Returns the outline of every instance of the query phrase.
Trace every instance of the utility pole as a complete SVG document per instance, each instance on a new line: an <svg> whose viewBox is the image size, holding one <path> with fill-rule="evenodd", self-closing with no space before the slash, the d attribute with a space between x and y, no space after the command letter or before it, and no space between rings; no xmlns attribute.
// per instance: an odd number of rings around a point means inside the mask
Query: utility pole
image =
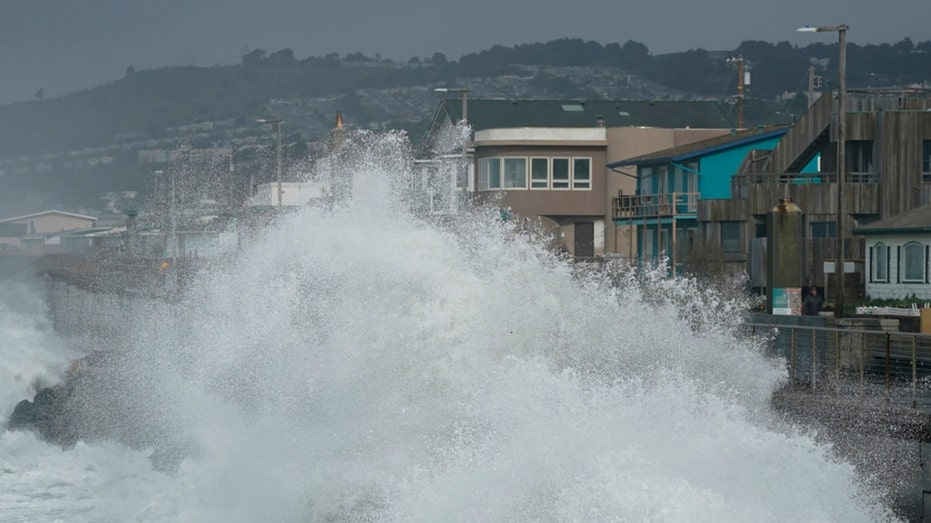
<svg viewBox="0 0 931 523"><path fill-rule="evenodd" d="M737 93L736 97L737 113L737 128L742 129L744 128L744 91L745 85L749 83L747 80L747 75L745 71L745 63L741 54L736 57L726 59L726 62L735 64L737 71Z"/></svg>
<svg viewBox="0 0 931 523"><path fill-rule="evenodd" d="M837 295L835 299L835 317L844 317L844 311L846 291L845 278L845 244L843 224L843 218L845 210L845 198L844 189L846 178L846 121L846 33L850 26L843 24L835 26L825 26L815 27L807 26L797 29L798 32L837 32L839 52L838 61L839 86L837 118L837 170L836 193L836 229L837 251L835 266L835 277L837 281Z"/></svg>
<svg viewBox="0 0 931 523"><path fill-rule="evenodd" d="M276 151L277 167L276 171L277 189L277 205L280 209L282 205L282 170L281 147L281 118L275 117L270 117L257 120L260 123L267 123L274 124L276 132Z"/></svg>

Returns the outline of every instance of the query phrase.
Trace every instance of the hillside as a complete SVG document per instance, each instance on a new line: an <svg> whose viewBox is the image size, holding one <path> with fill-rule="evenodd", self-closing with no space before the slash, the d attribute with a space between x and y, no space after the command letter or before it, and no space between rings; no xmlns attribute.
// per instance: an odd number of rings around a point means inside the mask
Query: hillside
<svg viewBox="0 0 931 523"><path fill-rule="evenodd" d="M815 63L829 88L834 82L836 45L815 44L801 49L782 43L746 42L732 52L711 52L700 49L655 56L637 42L604 45L575 39L564 39L546 43L493 48L450 61L438 52L429 59L399 63L366 57L360 53L296 59L289 48L269 54L257 49L244 56L239 66L181 67L139 71L129 70L119 81L57 98L0 106L0 216L52 206L92 210L101 205L99 195L108 191L148 191L153 171L168 168L182 146L195 150L213 150L214 164L226 153L241 169L260 171L268 167L268 149L273 139L271 127L256 123L259 116L272 115L282 118L287 163L313 153L314 143L326 138L339 111L349 128L404 129L416 141L421 137L441 95L432 91L437 86L469 86L471 97L487 98L590 99L715 99L729 105L736 90L735 69L726 59L741 54L755 77L746 92L746 125L786 122L804 109L804 95L786 103L784 93L805 95L808 64ZM931 80L931 41L916 45L907 40L894 45L848 47L849 86L888 86Z"/></svg>

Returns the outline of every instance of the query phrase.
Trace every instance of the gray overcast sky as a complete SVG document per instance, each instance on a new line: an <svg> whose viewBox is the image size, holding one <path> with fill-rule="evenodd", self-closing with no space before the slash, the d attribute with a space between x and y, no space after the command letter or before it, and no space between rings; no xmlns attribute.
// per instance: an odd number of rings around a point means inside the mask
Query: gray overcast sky
<svg viewBox="0 0 931 523"><path fill-rule="evenodd" d="M812 35L793 31L800 26L849 24L848 41L858 44L895 43L908 36L915 42L931 40L931 0L785 0L781 1L667 0L473 0L469 2L437 0L0 0L0 104L31 99L40 87L49 98L74 90L103 84L121 77L130 64L138 70L175 65L211 66L238 63L244 47L273 52L290 46L298 59L336 52L342 55L357 52L405 61L413 56L426 57L442 51L450 60L500 44L507 46L571 37L607 43L631 40L642 42L655 54L699 48L714 50L735 49L743 40L788 41L796 45L836 41L836 33Z"/></svg>

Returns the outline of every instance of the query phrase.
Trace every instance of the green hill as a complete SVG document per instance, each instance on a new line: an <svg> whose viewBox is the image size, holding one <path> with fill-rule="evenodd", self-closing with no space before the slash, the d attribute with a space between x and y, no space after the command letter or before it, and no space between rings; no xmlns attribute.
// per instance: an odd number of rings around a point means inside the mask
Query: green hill
<svg viewBox="0 0 931 523"><path fill-rule="evenodd" d="M239 65L207 67L177 67L127 72L126 76L108 84L54 98L0 106L0 215L35 211L37 207L94 208L102 191L148 191L153 171L170 167L170 160L158 160L156 154L186 145L194 149L228 149L241 169L265 170L272 134L255 120L268 114L282 118L287 162L312 154L314 142L325 139L339 111L349 128L404 129L416 142L423 134L441 96L432 90L438 86L468 86L472 97L492 98L601 99L716 99L730 104L736 89L735 69L725 59L741 53L754 77L745 93L746 125L783 123L803 110L808 66L814 62L828 87L835 84L837 45L814 44L801 49L785 43L745 42L735 51L714 52L698 49L663 55L651 55L646 47L634 41L604 45L579 39L562 39L551 42L492 48L450 62L440 52L427 59L399 63L367 57L360 53L296 59L289 48L269 54L257 49L243 56ZM894 45L848 46L848 86L895 86L931 80L931 42L916 44L907 39ZM784 102L786 92L797 98Z"/></svg>

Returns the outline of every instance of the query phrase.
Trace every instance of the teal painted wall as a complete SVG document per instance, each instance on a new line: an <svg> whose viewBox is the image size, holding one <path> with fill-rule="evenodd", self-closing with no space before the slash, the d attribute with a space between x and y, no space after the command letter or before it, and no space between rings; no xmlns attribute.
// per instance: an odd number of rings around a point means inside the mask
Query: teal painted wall
<svg viewBox="0 0 931 523"><path fill-rule="evenodd" d="M700 169L701 174L699 186L702 199L730 199L731 178L737 171L749 151L755 149L773 149L782 136L778 136L754 143L712 153L700 158Z"/></svg>

